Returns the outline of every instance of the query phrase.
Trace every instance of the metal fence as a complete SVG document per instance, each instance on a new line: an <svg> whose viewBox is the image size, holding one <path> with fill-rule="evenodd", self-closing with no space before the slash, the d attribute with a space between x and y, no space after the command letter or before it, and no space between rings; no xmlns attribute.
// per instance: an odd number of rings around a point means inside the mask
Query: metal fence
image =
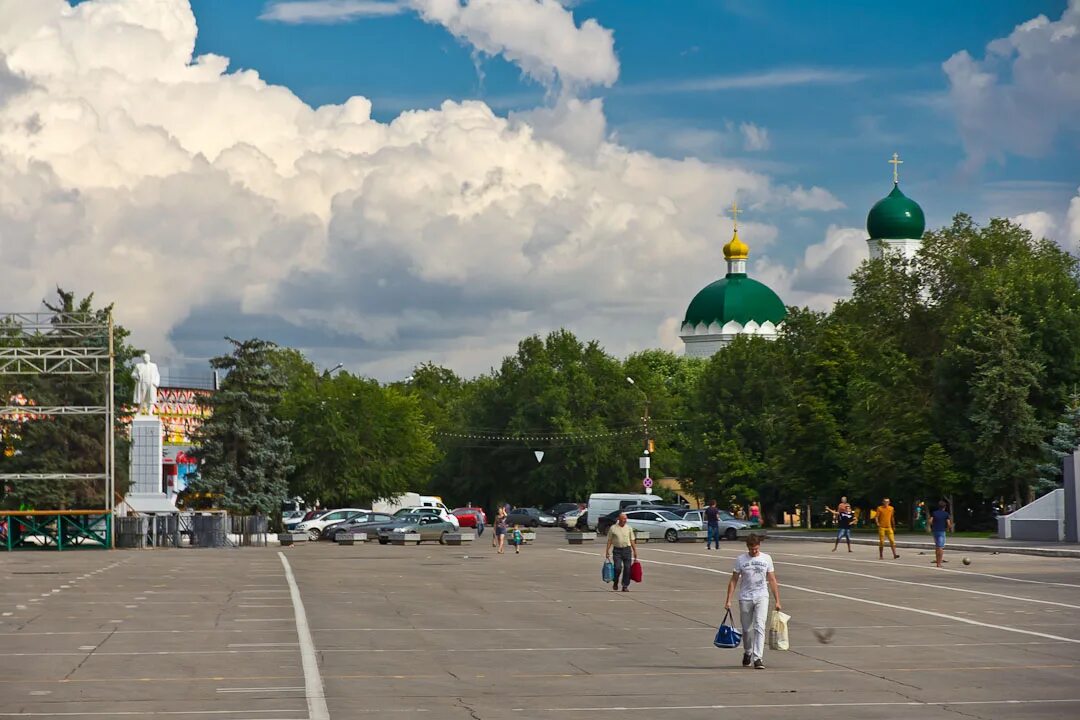
<svg viewBox="0 0 1080 720"><path fill-rule="evenodd" d="M220 511L186 512L167 515L142 515L117 518L117 531L116 546L123 548L180 547L220 548L225 547L267 547L268 541L269 517L264 515L232 516Z"/></svg>
<svg viewBox="0 0 1080 720"><path fill-rule="evenodd" d="M232 526L231 531L232 535L237 536L237 545L244 547L266 547L268 543L268 537L269 517L265 515L252 515L250 516L230 516Z"/></svg>

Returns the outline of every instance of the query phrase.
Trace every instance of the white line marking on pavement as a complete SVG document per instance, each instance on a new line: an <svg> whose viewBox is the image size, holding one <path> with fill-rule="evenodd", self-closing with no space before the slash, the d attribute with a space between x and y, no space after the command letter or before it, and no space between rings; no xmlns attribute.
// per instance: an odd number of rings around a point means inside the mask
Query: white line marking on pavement
<svg viewBox="0 0 1080 720"><path fill-rule="evenodd" d="M1066 704L1080 703L1080 699L1033 699L1029 700L989 700L967 701L892 701L780 704L685 705L681 706L646 706L632 707L628 706L535 708L512 708L516 712L619 712L683 710L756 709L838 708L849 707L890 707L897 706L920 707L949 707L953 706Z"/></svg>
<svg viewBox="0 0 1080 720"><path fill-rule="evenodd" d="M297 686L298 687L255 687L241 688L235 687L221 688L217 688L215 692L224 694L231 693L249 693L272 692L291 692L304 691L306 688Z"/></svg>
<svg viewBox="0 0 1080 720"><path fill-rule="evenodd" d="M944 619L950 619L967 624L1065 642L1069 643L1080 644L1080 639L1070 638L1012 627L985 623L975 620L954 615L876 601L784 583L780 583L781 587L797 590L814 594L843 599L893 609L911 612ZM698 570L723 575L730 575L730 571L684 564L642 559L638 556L641 562ZM578 551L560 548L561 551L595 557L596 553Z"/></svg>
<svg viewBox="0 0 1080 720"><path fill-rule="evenodd" d="M278 554L284 570L294 608L296 626L305 681L305 692L308 708L309 720L329 720L329 714L326 702L324 685L319 671L318 662L301 595L289 563L285 555L279 550Z"/></svg>
<svg viewBox="0 0 1080 720"><path fill-rule="evenodd" d="M1026 603L1032 603L1062 607L1080 610L1080 605L1071 604L1003 594L933 584L933 583L902 580L864 573L837 569L816 565L787 561L777 561L776 564L783 564L812 569L839 574L851 575L881 581L932 588L956 592L980 595L1019 601ZM702 557L698 554L681 551L665 550L657 548L649 548L657 552Z"/></svg>

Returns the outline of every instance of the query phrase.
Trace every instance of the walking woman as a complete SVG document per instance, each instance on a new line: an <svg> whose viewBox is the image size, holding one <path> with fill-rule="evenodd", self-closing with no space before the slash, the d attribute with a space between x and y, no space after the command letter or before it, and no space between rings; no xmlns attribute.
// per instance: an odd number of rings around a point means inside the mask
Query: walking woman
<svg viewBox="0 0 1080 720"><path fill-rule="evenodd" d="M508 515L505 506L499 506L495 526L495 534L493 537L493 546L497 546L497 554L503 554L505 547L506 535L508 531L508 524L507 519Z"/></svg>
<svg viewBox="0 0 1080 720"><path fill-rule="evenodd" d="M744 651L742 662L743 667L753 665L754 669L764 669L763 656L770 589L775 599L775 610L781 610L781 606L773 563L770 556L760 551L761 537L753 533L746 538L747 552L740 555L736 560L734 569L728 584L724 610L730 610L733 594L739 584L739 605L743 635Z"/></svg>

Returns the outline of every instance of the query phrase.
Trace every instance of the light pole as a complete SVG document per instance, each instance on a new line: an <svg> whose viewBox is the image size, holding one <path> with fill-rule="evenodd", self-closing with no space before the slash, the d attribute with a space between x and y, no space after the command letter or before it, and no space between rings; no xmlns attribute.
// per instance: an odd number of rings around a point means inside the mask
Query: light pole
<svg viewBox="0 0 1080 720"><path fill-rule="evenodd" d="M651 459L650 454L650 441L648 424L649 416L649 399L646 393L638 386L632 377L627 376L626 381L641 393L644 400L644 411L641 418L643 430L643 453L639 460L640 469L643 471L643 486L647 494L651 492L652 484L652 480L650 476Z"/></svg>
<svg viewBox="0 0 1080 720"><path fill-rule="evenodd" d="M324 378L329 378L332 374L344 367L343 363L338 362L333 368L331 368L323 371L322 376Z"/></svg>

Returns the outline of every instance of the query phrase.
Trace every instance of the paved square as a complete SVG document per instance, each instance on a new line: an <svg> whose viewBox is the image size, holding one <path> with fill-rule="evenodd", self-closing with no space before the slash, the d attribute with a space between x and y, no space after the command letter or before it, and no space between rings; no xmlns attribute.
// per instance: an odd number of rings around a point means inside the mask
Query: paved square
<svg viewBox="0 0 1080 720"><path fill-rule="evenodd" d="M877 561L875 548L857 547L852 555L820 542L770 541L763 548L774 556L785 610L793 616L791 652L766 652L767 671L743 669L739 652L710 645L737 543L709 552L700 545L642 545L645 579L628 594L613 593L600 582L601 547L571 547L552 529L519 554L495 555L486 536L472 547L304 545L281 549L18 553L0 556L0 718L166 718L266 720L427 717L436 718L859 718L1080 718L1080 560L978 553L967 568L956 554L943 572L931 567L931 556L901 549L901 560ZM304 611L298 613L283 558L287 559ZM814 628L834 629L831 643L818 643Z"/></svg>

